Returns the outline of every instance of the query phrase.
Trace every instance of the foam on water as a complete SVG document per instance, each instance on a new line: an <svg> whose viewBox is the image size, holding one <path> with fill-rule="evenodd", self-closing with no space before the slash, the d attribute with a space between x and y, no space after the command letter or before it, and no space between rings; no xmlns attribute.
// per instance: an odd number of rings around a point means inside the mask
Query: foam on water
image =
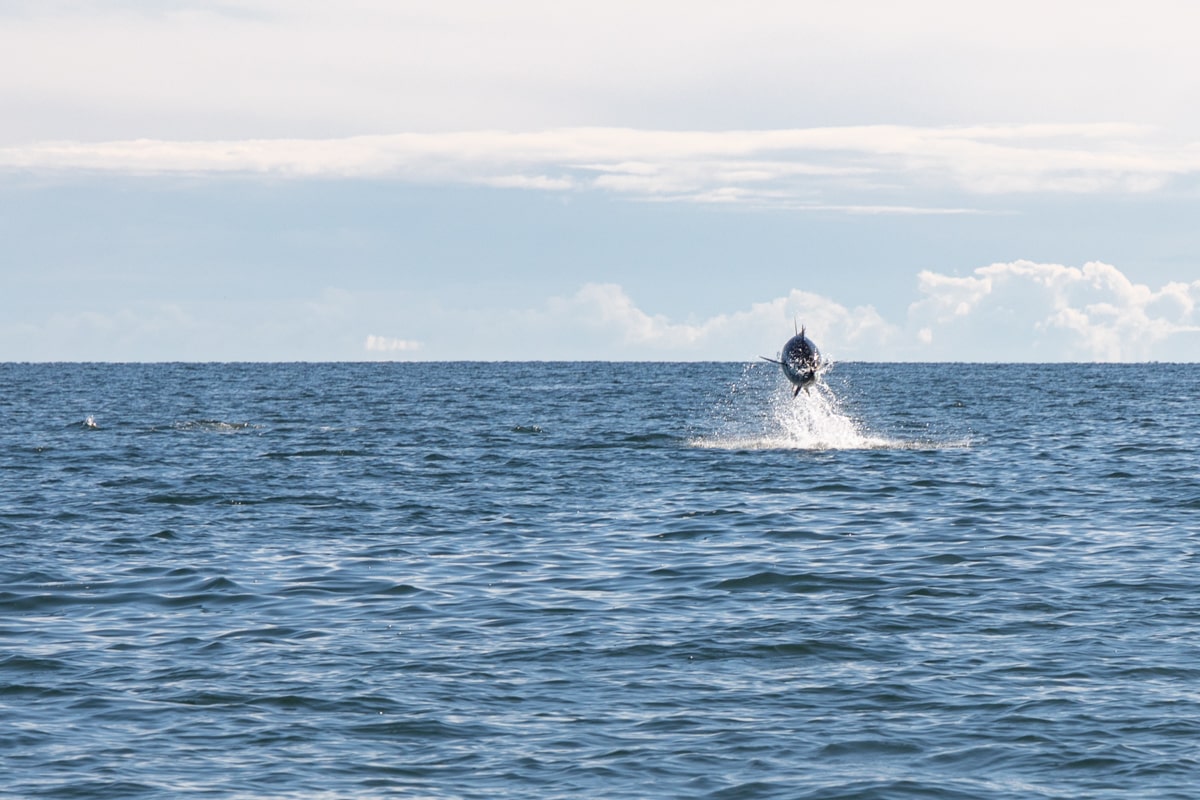
<svg viewBox="0 0 1200 800"><path fill-rule="evenodd" d="M860 421L841 411L837 397L827 385L818 382L809 392L801 392L795 399L786 392L772 394L770 419L774 426L763 438L770 447L819 450L838 449L877 449L906 446L904 442L871 434Z"/></svg>
<svg viewBox="0 0 1200 800"><path fill-rule="evenodd" d="M231 422L215 419L195 419L174 422L170 428L177 431L191 431L225 433L232 433L258 427L248 422Z"/></svg>
<svg viewBox="0 0 1200 800"><path fill-rule="evenodd" d="M749 365L740 380L730 387L729 397L720 403L724 410L725 418L716 434L694 438L691 442L693 446L707 449L768 450L786 449L823 451L828 450L933 449L969 446L969 441L940 442L929 440L896 438L872 432L863 421L846 412L836 392L822 379L793 398L791 384L779 381L769 391L757 391L757 365Z"/></svg>
<svg viewBox="0 0 1200 800"><path fill-rule="evenodd" d="M879 449L910 446L909 443L874 435L864 430L863 423L840 411L836 397L826 384L818 384L793 399L789 391L776 392L770 396L765 412L758 417L757 430L739 430L736 423L714 436L698 438L692 442L697 447L717 449L789 449L812 450Z"/></svg>

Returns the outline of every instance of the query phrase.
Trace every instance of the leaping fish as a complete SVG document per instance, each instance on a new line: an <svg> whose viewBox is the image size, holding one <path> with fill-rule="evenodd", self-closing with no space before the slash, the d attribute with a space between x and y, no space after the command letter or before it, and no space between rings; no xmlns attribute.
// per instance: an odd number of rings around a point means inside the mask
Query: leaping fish
<svg viewBox="0 0 1200 800"><path fill-rule="evenodd" d="M806 335L806 328L802 326L796 334L785 343L780 360L761 356L764 360L781 365L782 371L793 386L793 397L797 397L802 387L807 393L816 381L822 366L822 359L818 348Z"/></svg>

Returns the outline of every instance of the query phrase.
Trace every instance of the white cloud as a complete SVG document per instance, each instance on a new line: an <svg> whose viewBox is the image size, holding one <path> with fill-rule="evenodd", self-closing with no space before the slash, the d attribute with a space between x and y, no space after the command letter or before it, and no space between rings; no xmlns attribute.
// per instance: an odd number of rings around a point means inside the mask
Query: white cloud
<svg viewBox="0 0 1200 800"><path fill-rule="evenodd" d="M973 353L991 353L989 360L1048 360L1124 361L1156 359L1177 351L1172 342L1200 331L1200 316L1195 312L1200 300L1200 281L1189 283L1171 282L1156 290L1129 280L1116 266L1092 261L1080 267L1022 261L982 266L963 278L924 271L918 277L918 289L924 296L909 307L909 323L931 359L971 358Z"/></svg>
<svg viewBox="0 0 1200 800"><path fill-rule="evenodd" d="M982 266L964 278L925 271L918 276L917 289L923 297L910 305L905 321L890 322L869 305L850 307L822 295L795 289L785 295L699 320L677 320L643 309L620 285L591 283L569 296L551 298L544 307L515 316L503 324L521 345L534 351L530 357L653 360L748 360L759 355L772 356L792 332L794 324L803 324L827 356L834 360L1097 361L1196 360L1200 352L1189 352L1190 343L1200 341L1200 283L1169 283L1156 290L1132 282L1116 267L1094 261L1079 267L1020 261Z"/></svg>
<svg viewBox="0 0 1200 800"><path fill-rule="evenodd" d="M374 353L393 354L414 353L422 349L423 345L420 341L387 337L371 334L366 337L364 344L365 351Z"/></svg>
<svg viewBox="0 0 1200 800"><path fill-rule="evenodd" d="M924 128L884 125L831 128L729 131L672 131L617 128L575 128L530 132L477 131L437 134L410 133L327 139L284 139L205 141L136 140L101 142L49 142L0 148L0 170L156 174L251 174L299 178L381 178L420 183L461 183L555 191L599 190L641 199L717 202L874 213L949 213L962 209L879 202L877 198L931 191L984 195L1015 192L1150 192L1178 178L1200 176L1200 145L1168 143L1149 128L1091 124Z"/></svg>
<svg viewBox="0 0 1200 800"><path fill-rule="evenodd" d="M819 344L829 357L840 359L870 359L901 334L898 328L886 322L872 306L847 307L821 295L797 290L771 300L752 304L749 308L696 321L678 321L642 310L621 286L613 284L587 284L570 297L551 298L544 309L525 314L522 323L532 329L559 332L547 335L557 340L583 331L587 340L610 358L682 360L743 360L759 355L773 355L793 331L793 325L800 322L821 339Z"/></svg>
<svg viewBox="0 0 1200 800"><path fill-rule="evenodd" d="M328 289L315 298L272 304L248 301L232 306L191 302L66 312L0 324L0 339L10 360L350 360L362 358L749 361L775 355L799 323L832 361L1123 361L1200 359L1200 282L1170 282L1157 289L1132 282L1113 265L1094 262L1079 267L1021 261L983 266L962 277L923 272L915 286L920 295L903 320L887 320L872 305L847 305L827 296L800 290L699 319L678 319L642 307L621 285L587 283L572 294L547 298L526 309L430 307L426 300L395 295L379 306L373 296ZM373 327L400 313L420 339L361 333L366 320Z"/></svg>
<svg viewBox="0 0 1200 800"><path fill-rule="evenodd" d="M539 0L408 0L402 3L356 0L333 4L304 0L115 0L104 2L8 0L0 6L0 106L35 112L5 123L40 130L32 139L106 128L101 138L254 136L266 131L311 137L370 130L439 130L529 126L541 128L594 124L668 128L802 124L806 120L891 120L920 125L986 119L1095 121L1116 113L1166 126L1196 122L1195 104L1180 101L1194 89L1200 9L1184 0L1143 0L1134 11L1120 3L1012 1L993 8L947 0L855 0L834 4L747 0L735 6L713 0L614 0L601 4L547 4Z"/></svg>
<svg viewBox="0 0 1200 800"><path fill-rule="evenodd" d="M481 183L498 188L511 188L556 191L566 191L574 188L575 182L569 178L556 178L543 175L508 175L481 179Z"/></svg>
<svg viewBox="0 0 1200 800"><path fill-rule="evenodd" d="M370 358L415 358L427 348L423 341L376 335L362 336L364 327L383 324L394 315L397 297L374 292L354 293L338 288L326 288L312 295L270 301L255 297L181 297L166 301L97 294L82 305L69 298L61 309L12 314L0 320L0 361L211 361L325 361Z"/></svg>

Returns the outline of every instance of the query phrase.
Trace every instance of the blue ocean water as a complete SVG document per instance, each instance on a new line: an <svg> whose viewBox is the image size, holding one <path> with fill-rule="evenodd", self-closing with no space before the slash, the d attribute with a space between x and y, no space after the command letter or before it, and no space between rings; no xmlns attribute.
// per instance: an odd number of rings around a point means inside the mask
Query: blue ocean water
<svg viewBox="0 0 1200 800"><path fill-rule="evenodd" d="M267 797L560 798L1194 798L1200 786L1200 365L1091 365L837 364L817 391L795 398L773 365L597 363L0 365L0 797L69 798Z"/></svg>

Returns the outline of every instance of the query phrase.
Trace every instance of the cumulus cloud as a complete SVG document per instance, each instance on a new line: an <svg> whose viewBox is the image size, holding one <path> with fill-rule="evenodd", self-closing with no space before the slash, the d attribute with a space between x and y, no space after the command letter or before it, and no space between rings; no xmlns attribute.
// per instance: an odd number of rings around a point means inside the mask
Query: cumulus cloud
<svg viewBox="0 0 1200 800"><path fill-rule="evenodd" d="M889 320L872 305L852 305L802 288L706 317L678 319L645 307L620 284L588 282L573 292L539 301L524 309L423 308L418 301L393 298L385 311L370 309L370 296L324 292L345 306L345 313L323 313L314 301L293 301L268 310L258 301L236 308L190 303L95 311L58 312L45 319L12 320L0 325L0 342L38 342L34 350L26 344L7 351L10 359L154 360L413 359L719 360L744 362L775 355L798 323L803 325L832 361L1196 361L1200 356L1200 282L1170 282L1156 288L1133 282L1115 266L1094 261L1080 266L1018 261L982 266L961 277L928 271L916 276L914 292L920 295L901 320ZM364 319L392 319L400 308L421 339L362 333ZM246 329L245 319L260 320Z"/></svg>
<svg viewBox="0 0 1200 800"><path fill-rule="evenodd" d="M1045 360L1127 361L1166 358L1177 351L1175 342L1200 332L1200 280L1191 283L1171 282L1157 289L1133 282L1113 265L1092 261L1080 267L1022 261L981 266L966 276L951 276L924 270L918 276L918 291L924 296L909 307L909 325L929 356L936 358L968 357L971 352L992 352L992 359Z"/></svg>
<svg viewBox="0 0 1200 800"><path fill-rule="evenodd" d="M835 360L1082 361L1195 360L1200 350L1200 283L1170 282L1157 289L1130 281L1117 267L1095 261L1079 267L1023 261L982 266L963 277L924 271L917 276L916 290L921 297L910 305L904 320L889 321L870 305L849 306L829 297L796 288L781 296L698 320L679 320L643 309L619 284L590 283L568 296L556 297L512 323L530 339L564 346L551 357L651 360L743 360L758 355L773 356L797 323L805 325L828 357Z"/></svg>
<svg viewBox="0 0 1200 800"><path fill-rule="evenodd" d="M1015 192L1149 192L1175 179L1200 174L1200 146L1163 143L1151 129L1125 125L1081 124L927 128L885 125L830 128L724 131L672 131L619 128L570 128L532 132L472 131L453 133L410 133L325 139L269 139L210 141L135 140L100 142L47 142L0 148L0 170L156 174L244 174L302 178L383 178L409 182L474 184L548 191L601 191L635 199L733 203L807 209L911 213L965 210L878 201L904 187L987 195Z"/></svg>
<svg viewBox="0 0 1200 800"><path fill-rule="evenodd" d="M902 334L899 328L886 322L872 306L847 307L827 297L800 290L729 313L719 314L697 321L678 321L642 310L620 285L592 283L582 286L574 295L550 299L545 309L532 313L527 319L539 327L561 330L583 331L607 353L621 353L617 358L683 360L740 360L756 355L773 355L799 321L813 331L820 331L821 345L829 357L846 359L865 358Z"/></svg>
<svg viewBox="0 0 1200 800"><path fill-rule="evenodd" d="M423 343L413 340L387 337L371 334L366 337L364 345L365 350L372 353L389 354L411 354L422 349Z"/></svg>

